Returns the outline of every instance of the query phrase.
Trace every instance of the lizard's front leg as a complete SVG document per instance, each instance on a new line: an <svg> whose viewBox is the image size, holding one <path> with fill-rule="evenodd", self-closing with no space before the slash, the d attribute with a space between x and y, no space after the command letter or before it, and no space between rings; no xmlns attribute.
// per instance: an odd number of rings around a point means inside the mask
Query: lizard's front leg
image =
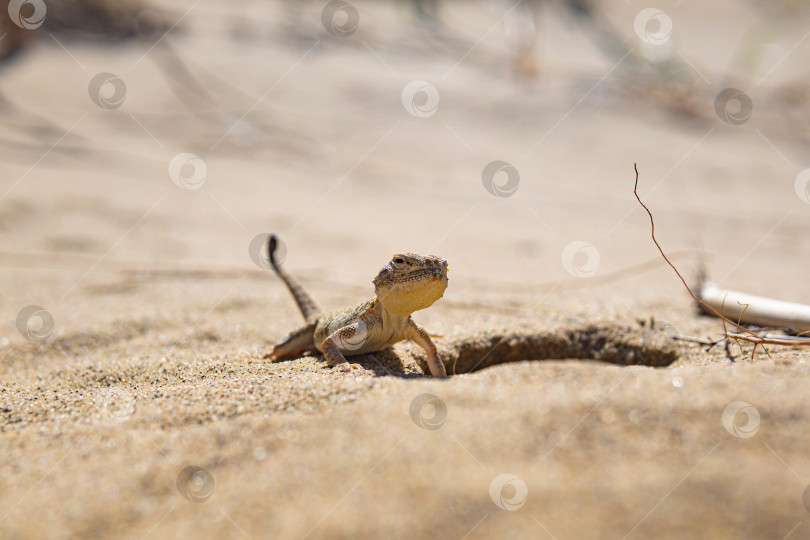
<svg viewBox="0 0 810 540"><path fill-rule="evenodd" d="M437 350L430 338L429 333L409 318L409 320L407 331L407 338L423 348L427 354L427 362L431 375L435 377L447 377L446 370L438 355Z"/></svg>
<svg viewBox="0 0 810 540"><path fill-rule="evenodd" d="M341 366L350 369L363 369L359 364L348 363L346 358L340 349L341 345L347 342L345 341L352 338L359 331L358 324L352 324L341 328L329 335L322 343L322 351L328 365L331 367Z"/></svg>

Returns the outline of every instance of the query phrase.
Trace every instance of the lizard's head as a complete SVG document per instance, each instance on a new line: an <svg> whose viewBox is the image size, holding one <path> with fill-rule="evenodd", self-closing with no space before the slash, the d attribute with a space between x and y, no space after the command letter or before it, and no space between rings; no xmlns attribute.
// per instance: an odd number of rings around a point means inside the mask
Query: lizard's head
<svg viewBox="0 0 810 540"><path fill-rule="evenodd" d="M422 256L414 254L398 254L393 256L390 262L384 267L380 271L373 281L378 300L389 310L400 313L409 313L426 308L442 297L448 283L447 273L448 265L446 260L435 256Z"/></svg>

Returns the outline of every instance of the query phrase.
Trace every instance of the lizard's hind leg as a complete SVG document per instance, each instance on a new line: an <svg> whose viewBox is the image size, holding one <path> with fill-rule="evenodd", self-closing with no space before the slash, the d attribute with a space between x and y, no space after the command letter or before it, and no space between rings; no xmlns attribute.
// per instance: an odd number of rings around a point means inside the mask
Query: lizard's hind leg
<svg viewBox="0 0 810 540"><path fill-rule="evenodd" d="M311 323L292 332L276 345L271 353L267 354L264 358L274 361L286 360L299 357L308 352L317 352L314 342L315 323Z"/></svg>

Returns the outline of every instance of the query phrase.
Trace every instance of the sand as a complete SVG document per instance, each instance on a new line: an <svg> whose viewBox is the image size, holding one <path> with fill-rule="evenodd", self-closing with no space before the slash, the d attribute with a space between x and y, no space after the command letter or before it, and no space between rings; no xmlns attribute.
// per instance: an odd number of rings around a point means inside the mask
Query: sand
<svg viewBox="0 0 810 540"><path fill-rule="evenodd" d="M671 57L690 63L688 100L662 97L649 73L631 85L632 70L601 53L582 28L559 11L547 12L538 48L538 79L517 81L510 71L498 4L446 4L440 36L418 28L404 5L356 2L361 26L346 39L327 34L320 20L321 5L210 1L167 5L179 27L165 38L208 95L172 90L163 47L140 42L114 47L45 38L0 74L0 92L16 105L3 114L0 192L0 538L23 538L792 538L810 538L808 353L797 349L712 348L671 340L670 336L718 337L723 327L698 314L676 276L661 262L649 236L649 220L633 199L633 163L639 163L640 193L655 213L658 237L687 277L694 278L702 251L710 276L723 287L810 304L808 226L810 207L793 188L806 160L807 87L799 85L809 55L805 14L782 18L740 2L664 3L674 23ZM435 253L450 261L450 283L443 299L413 317L430 331L455 376L440 381L423 375L424 353L409 342L356 360L366 369L348 373L330 370L319 356L272 364L262 356L302 319L281 281L254 263L248 246L257 235L273 231L286 243L285 266L326 309L358 303L373 295L371 279L395 252ZM715 113L715 96L728 85L746 90L755 113L740 126L722 122ZM103 71L123 79L127 91L121 107L105 110L88 97L88 81ZM434 84L440 98L437 110L421 118L405 111L400 93L414 79ZM510 163L520 175L516 192L496 197L482 185L482 169L495 159ZM17 314L30 304L43 307L55 321L47 340L26 340L17 329ZM180 189L169 176L169 164L182 152L199 156L206 169L197 189ZM643 6L616 1L605 8L620 34L642 52L631 22ZM754 68L741 50L763 51ZM568 248L575 241L589 244L577 255ZM53 127L33 128L35 114Z"/></svg>

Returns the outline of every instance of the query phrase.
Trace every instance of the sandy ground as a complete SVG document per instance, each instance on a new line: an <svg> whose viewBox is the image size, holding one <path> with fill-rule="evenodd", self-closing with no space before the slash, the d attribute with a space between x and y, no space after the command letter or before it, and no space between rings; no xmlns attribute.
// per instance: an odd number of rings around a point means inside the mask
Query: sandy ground
<svg viewBox="0 0 810 540"><path fill-rule="evenodd" d="M321 24L321 4L205 1L171 4L170 21L183 21L162 41L103 46L44 37L1 75L0 90L7 100L0 132L0 533L1 538L693 538L810 538L810 431L807 352L773 348L752 358L750 347L710 350L666 336L718 336L721 325L697 314L679 280L657 258L646 215L633 200L633 163L640 165L641 194L656 214L658 237L690 279L702 250L711 276L722 286L810 304L809 206L793 188L807 162L807 14L761 12L741 2L663 2L674 28L667 55L686 67L686 100L663 97L652 74L636 74L632 58L651 53L633 32L637 2L609 1L607 16L633 50L625 60L602 53L589 32L557 9L542 18L536 80L516 80L510 70L504 30L512 21L499 3L449 3L433 32L417 24L404 5L356 2L361 24L352 36L335 38ZM284 265L326 308L342 307L369 298L373 276L395 251L434 252L450 262L450 284L444 298L414 318L429 330L456 376L440 381L422 375L423 351L408 343L356 360L367 369L351 373L331 371L318 356L272 364L261 357L302 319L281 282L251 261L250 240L273 230L288 249ZM739 126L723 123L714 112L715 96L729 85L743 89L755 104L751 118ZM482 186L482 169L495 159L510 163L519 173L518 190L510 197L495 197ZM127 88L121 107L105 110L91 100L87 84L102 71L117 75ZM437 109L417 118L403 107L402 90L412 80L428 81L441 96ZM181 189L170 180L169 163L180 153L195 153L206 168L199 189ZM46 341L26 340L17 329L18 313L31 304L46 309L55 323ZM190 86L164 46L169 44L198 83ZM571 254L572 241L592 246Z"/></svg>

